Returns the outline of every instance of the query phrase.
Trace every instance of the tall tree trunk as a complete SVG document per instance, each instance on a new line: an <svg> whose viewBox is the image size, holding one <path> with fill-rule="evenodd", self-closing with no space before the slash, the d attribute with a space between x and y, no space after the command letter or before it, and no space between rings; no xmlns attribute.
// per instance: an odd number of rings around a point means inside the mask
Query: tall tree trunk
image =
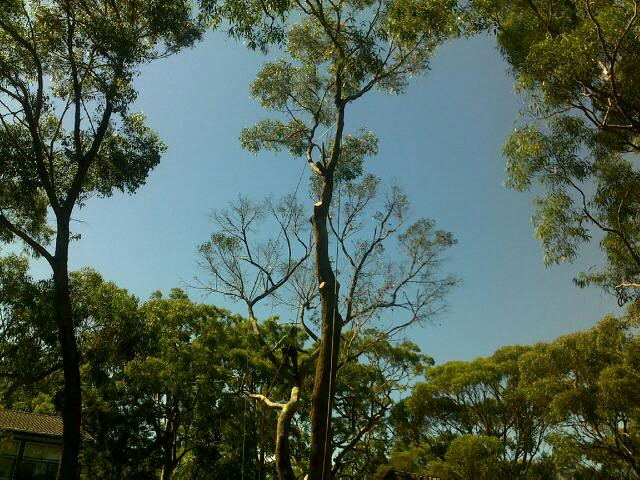
<svg viewBox="0 0 640 480"><path fill-rule="evenodd" d="M291 422L299 406L299 387L296 386L292 388L289 402L286 403L278 416L276 436L276 448L275 452L276 460L276 464L279 480L296 480L291 464L289 434Z"/></svg>
<svg viewBox="0 0 640 480"><path fill-rule="evenodd" d="M57 234L53 270L55 301L55 309L59 340L63 359L64 385L64 397L62 405L63 435L63 449L61 463L60 476L61 480L77 480L79 476L79 466L78 459L80 450L81 434L81 413L82 407L78 349L75 335L68 274L68 255L70 234L68 219L59 219L57 223Z"/></svg>
<svg viewBox="0 0 640 480"><path fill-rule="evenodd" d="M330 477L332 444L331 431L331 414L333 407L337 361L339 354L342 319L338 311L338 294L339 286L330 262L327 222L334 186L334 163L332 168L324 172L323 179L323 187L320 201L315 204L312 220L316 245L316 273L318 277L322 312L322 334L317 362L312 396L311 415L311 448L309 466L309 480L324 480ZM339 149L338 132L341 136L341 126L339 120L335 144Z"/></svg>

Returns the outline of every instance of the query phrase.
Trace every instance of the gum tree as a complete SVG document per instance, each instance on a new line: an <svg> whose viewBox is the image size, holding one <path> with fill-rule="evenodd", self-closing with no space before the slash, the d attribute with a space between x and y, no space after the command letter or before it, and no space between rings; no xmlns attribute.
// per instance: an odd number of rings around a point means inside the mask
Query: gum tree
<svg viewBox="0 0 640 480"><path fill-rule="evenodd" d="M640 232L637 219L639 211L637 197L639 174L634 162L640 152L640 69L639 3L635 0L536 0L500 1L478 0L471 4L482 27L488 26L496 31L499 48L512 68L517 88L528 97L525 121L509 138L504 150L507 160L508 182L513 189L526 190L533 184L542 184L548 193L535 201L538 208L534 218L536 232L542 243L547 264L573 260L577 255L579 246L591 240L594 231L603 236L601 246L606 258L606 267L580 274L576 280L579 285L595 284L618 294L620 303L638 298L640 279Z"/></svg>
<svg viewBox="0 0 640 480"><path fill-rule="evenodd" d="M141 65L192 44L199 36L199 29L192 18L191 3L186 1L10 0L0 5L0 208L0 236L4 242L22 241L32 253L45 259L52 269L54 288L55 321L62 354L65 383L62 410L64 426L61 478L77 479L81 416L81 394L78 351L69 288L68 259L70 241L75 238L71 228L72 213L91 196L110 196L116 189L132 194L145 180L148 173L158 162L164 147L157 135L146 126L142 115L131 112L130 106L137 96L132 83Z"/></svg>
<svg viewBox="0 0 640 480"><path fill-rule="evenodd" d="M286 33L287 57L279 61L267 63L252 86L252 93L266 109L275 113L275 118L265 120L242 132L241 139L244 147L255 153L263 149L286 150L293 156L304 159L312 170L317 187L317 198L311 218L314 243L314 274L318 286L321 311L321 327L312 396L311 416L311 448L308 468L310 480L324 480L331 473L331 463L328 442L335 389L335 366L339 361L341 333L353 310L355 299L347 288L345 309L340 308L340 289L331 260L329 238L329 219L337 179L351 180L357 173L359 160L375 151L371 134L346 134L345 122L350 106L375 88L393 92L401 92L409 76L423 73L435 47L457 32L454 1L421 2L412 0L380 1L364 1L298 0L293 3L292 18L300 19ZM323 136L326 129L331 131L330 136Z"/></svg>
<svg viewBox="0 0 640 480"><path fill-rule="evenodd" d="M640 339L637 334L638 318L637 308L631 308L629 314L623 318L605 317L592 329L560 337L551 343L538 346L522 358L523 383L536 394L538 402L546 406L549 417L555 427L549 439L563 474L574 477L579 475L594 476L600 471L610 478L640 478L640 437L638 413L640 398L640 378L638 371L640 360Z"/></svg>
<svg viewBox="0 0 640 480"><path fill-rule="evenodd" d="M399 403L394 412L396 452L416 453L415 462L427 467L434 476L440 469L444 478L476 478L465 474L459 477L452 473L443 473L450 469L456 470L484 462L491 457L491 465L486 465L494 478L526 479L544 463L544 452L548 445L545 441L553 425L547 416L548 402L538 399L521 381L521 369L527 368L523 359L535 348L526 346L507 346L501 348L488 358L479 358L469 362L453 361L427 369L425 375L428 381L414 385L411 395ZM474 454L484 450L485 454L478 457ZM493 451L495 458L488 456Z"/></svg>

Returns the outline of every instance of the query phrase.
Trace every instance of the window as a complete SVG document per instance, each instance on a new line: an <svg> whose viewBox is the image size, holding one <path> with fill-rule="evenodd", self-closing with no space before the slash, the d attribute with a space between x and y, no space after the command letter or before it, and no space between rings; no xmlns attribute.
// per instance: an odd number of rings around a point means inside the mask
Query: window
<svg viewBox="0 0 640 480"><path fill-rule="evenodd" d="M26 442L24 450L23 457L18 469L18 480L55 480L61 455L61 447L59 446L32 442Z"/></svg>
<svg viewBox="0 0 640 480"><path fill-rule="evenodd" d="M19 443L20 442L4 438L0 438L0 480L10 480L11 476L19 450Z"/></svg>
<svg viewBox="0 0 640 480"><path fill-rule="evenodd" d="M17 460L19 455L20 445L19 441L4 439L0 439L0 480L56 480L61 453L61 446L32 442L25 442L21 460L18 464Z"/></svg>
<svg viewBox="0 0 640 480"><path fill-rule="evenodd" d="M52 445L29 442L27 442L25 446L24 455L23 453L24 458L43 460L58 462L60 459L61 451L61 447L56 445Z"/></svg>

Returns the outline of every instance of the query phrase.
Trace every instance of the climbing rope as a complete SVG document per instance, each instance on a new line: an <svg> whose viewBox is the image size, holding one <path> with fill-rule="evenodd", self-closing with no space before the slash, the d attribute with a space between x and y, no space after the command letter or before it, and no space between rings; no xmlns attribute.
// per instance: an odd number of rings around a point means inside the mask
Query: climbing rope
<svg viewBox="0 0 640 480"><path fill-rule="evenodd" d="M241 472L241 476L242 480L244 480L245 464L245 454L246 432L246 416L248 404L248 400L245 394L243 414L243 423L242 446L242 455ZM246 362L246 371L245 375L248 374L249 368L249 352L247 349Z"/></svg>
<svg viewBox="0 0 640 480"><path fill-rule="evenodd" d="M330 421L332 414L331 402L332 398L333 378L333 364L335 337L335 328L336 312L338 308L338 300L337 296L338 282L337 278L338 274L339 248L339 241L336 237L335 271L334 276L334 308L332 318L331 338L330 357L329 382L329 389L327 401L327 413L323 460L322 473L322 480L325 480L325 469L327 462L327 457L329 450L329 439ZM341 191L339 182L336 183L338 194L337 229L338 235L340 231L341 197Z"/></svg>

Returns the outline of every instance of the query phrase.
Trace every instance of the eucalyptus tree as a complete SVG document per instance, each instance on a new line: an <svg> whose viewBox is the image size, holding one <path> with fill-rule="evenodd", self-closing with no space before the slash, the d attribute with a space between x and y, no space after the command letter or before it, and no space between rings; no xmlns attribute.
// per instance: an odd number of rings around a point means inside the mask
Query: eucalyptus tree
<svg viewBox="0 0 640 480"><path fill-rule="evenodd" d="M148 446L148 455L154 461L162 480L169 480L189 455L198 463L202 451L207 451L210 456L208 461L213 471L225 460L233 461L238 468L240 439L237 435L237 427L242 424L242 405L236 405L224 398L233 387L229 379L246 373L243 355L237 353L246 351L246 335L239 335L242 319L214 306L195 303L180 289L172 289L167 299L157 292L141 306L138 313L145 333L131 357L120 365L118 377L108 382L109 397L103 399L118 415L138 422L134 432L128 432L131 441L146 442ZM230 421L234 426L232 435L223 434L222 425ZM109 421L99 425L106 436L110 435ZM112 478L122 478L115 474Z"/></svg>
<svg viewBox="0 0 640 480"><path fill-rule="evenodd" d="M640 231L637 220L639 209L637 198L639 173L634 161L640 153L640 52L640 27L637 0L606 1L586 0L534 0L510 1L479 0L470 3L480 26L495 29L500 50L512 68L517 87L528 98L526 122L512 133L504 149L507 160L508 184L518 190L528 189L533 182L543 185L548 194L536 200L537 212L534 217L536 232L543 244L546 264L575 259L578 247L592 238L594 230L604 236L601 246L606 256L606 267L580 274L576 280L579 285L595 284L618 294L620 303L638 297L640 272Z"/></svg>
<svg viewBox="0 0 640 480"><path fill-rule="evenodd" d="M326 335L322 293L310 256L312 246L301 206L290 197L283 202L258 204L242 198L229 209L215 213L216 230L200 248L203 268L214 277L203 288L244 302L247 306L255 334L261 347L259 354L270 360L277 373L273 383L287 388L271 392L245 392L251 397L279 411L275 456L279 477L288 479L306 471L312 476L314 470L292 449L290 439L295 430L308 430L311 447L319 442L333 465L319 465L318 478L331 478L352 472L364 471L371 466L354 452L359 450L378 455L385 451L384 425L391 407L393 395L402 390L419 371L418 365L425 358L409 343L394 344L399 333L411 326L425 322L443 307L443 297L455 283L455 278L439 274L443 252L455 242L451 234L435 229L432 221L423 219L408 223L408 199L398 188L391 189L385 199L379 179L369 174L358 179L344 179L338 188L343 201L333 207L327 226L346 267L336 270L336 276L348 286L347 295L338 300L344 313L331 365L331 396L317 394L317 370ZM295 314L288 331L279 338L267 340L253 310L257 301L266 299L290 307ZM348 137L343 152L344 157L352 162L344 168L361 168L365 140ZM324 429L313 424L318 421L319 402L323 403ZM292 423L298 412L301 427L292 431ZM278 229L267 228L264 222L270 218ZM375 146L372 134L366 134L366 141ZM333 402L336 394L338 403L334 413ZM312 188L321 186L312 181ZM273 400L279 394L281 402Z"/></svg>
<svg viewBox="0 0 640 480"><path fill-rule="evenodd" d="M337 180L352 180L364 156L374 153L371 134L349 134L345 127L346 115L351 105L375 88L393 92L402 91L409 76L422 73L427 67L433 51L441 42L458 32L454 0L423 2L411 0L348 1L298 0L291 4L291 17L297 20L287 31L285 37L287 58L266 64L253 84L252 93L267 110L274 112L275 116L243 131L241 137L244 147L256 153L262 149L286 150L293 156L307 162L318 184L318 197L311 216L314 244L314 274L317 282L321 313L321 326L312 397L311 415L311 447L308 470L310 480L326 479L331 469L331 457L328 442L337 363L340 352L341 331L352 319L356 298L347 293L346 311L339 307L339 286L331 260L329 238L329 217ZM358 278L363 265L356 264L354 278ZM429 242L415 241L414 247L425 247ZM373 241L370 249L375 249L379 242ZM423 233L427 232L427 224L422 224ZM328 136L323 130L331 130Z"/></svg>
<svg viewBox="0 0 640 480"><path fill-rule="evenodd" d="M256 419L244 412L242 403L237 401L235 379L251 375L250 389L257 383L271 381L274 370L257 356L246 362L247 352L257 349L255 339L247 334L249 322L213 306L192 302L181 290L173 289L167 299L156 293L143 304L127 291L103 279L96 271L86 269L69 274L80 357L83 394L83 430L85 438L80 458L82 466L81 478L91 479L154 478L191 478L190 471L199 470L225 478L245 465L247 473L254 471L257 456L248 454L246 463L241 454L245 443L249 452L255 443L250 424ZM28 276L28 263L25 257L10 256L0 260L0 403L1 407L53 414L59 407L63 385L61 353L55 332L52 279L37 281ZM265 329L269 340L282 332L267 325ZM246 439L237 435L244 422L248 424Z"/></svg>
<svg viewBox="0 0 640 480"><path fill-rule="evenodd" d="M137 454L137 472L146 464L138 458L145 447L144 432L137 421L134 408L120 408L127 400L112 395L114 384L122 381L123 366L141 350L144 328L136 298L90 269L70 273L70 288L81 367L83 395L83 428L85 440L81 458L84 467L83 478L120 478L133 471L125 466ZM0 260L0 308L2 312L0 355L1 401L4 408L54 414L62 408L64 385L62 355L56 333L53 280L35 280L28 275L29 263L27 257L9 256Z"/></svg>
<svg viewBox="0 0 640 480"><path fill-rule="evenodd" d="M78 352L69 290L68 259L70 242L74 237L71 227L72 213L92 196L109 196L116 190L132 193L145 181L148 173L158 162L164 147L158 136L145 125L144 116L129 111L136 96L133 81L141 65L192 44L201 33L193 18L191 1L12 0L1 3L0 10L0 148L2 158L0 169L0 234L4 242L22 241L34 254L45 259L53 271L55 318L62 353L65 382L62 414L64 426L61 478L70 479L77 477L80 442L81 396Z"/></svg>
<svg viewBox="0 0 640 480"><path fill-rule="evenodd" d="M415 450L422 459L420 463L434 475L441 473L444 478L499 478L520 479L531 478L531 472L538 467L548 446L546 439L554 423L547 415L547 401L532 393L530 388L520 381L527 368L525 359L534 347L508 346L500 349L488 358L480 358L470 362L452 361L426 370L427 381L414 385L411 395L395 407L394 418L395 438L399 452ZM482 457L485 450L487 455L492 455L491 465L477 466L475 462L487 462ZM474 477L469 470L486 468L485 476ZM443 473L449 470L456 471L462 468L468 473Z"/></svg>
<svg viewBox="0 0 640 480"><path fill-rule="evenodd" d="M537 346L522 357L522 383L537 398L539 403L547 406L549 419L555 427L549 440L561 474L572 477L604 475L608 478L640 479L640 420L639 416L640 396L640 339L637 334L638 312L635 308L627 317L621 319L606 317L590 330L567 335L547 344Z"/></svg>
<svg viewBox="0 0 640 480"><path fill-rule="evenodd" d="M605 317L591 329L560 337L552 342L526 346L504 346L488 358L480 358L470 362L452 361L426 370L427 380L415 385L410 396L397 404L392 413L395 445L389 462L390 466L404 465L404 469L449 478L551 479L556 478L589 478L640 479L640 441L638 411L640 400L638 313L635 305L624 318Z"/></svg>

